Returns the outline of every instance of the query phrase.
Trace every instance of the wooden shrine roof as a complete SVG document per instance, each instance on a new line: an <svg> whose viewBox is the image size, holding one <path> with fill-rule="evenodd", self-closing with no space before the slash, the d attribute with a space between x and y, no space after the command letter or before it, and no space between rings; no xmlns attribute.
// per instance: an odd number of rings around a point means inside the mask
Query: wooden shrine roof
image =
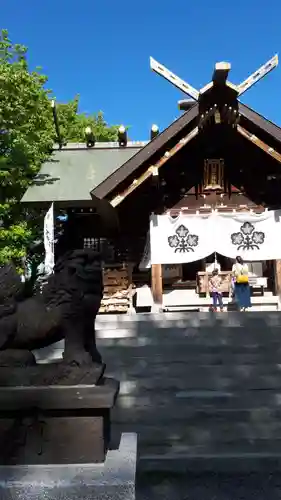
<svg viewBox="0 0 281 500"><path fill-rule="evenodd" d="M85 144L69 144L60 150L55 150L50 160L43 165L39 173L35 178L33 183L23 196L22 201L28 203L46 204L52 202L81 204L86 202L90 204L92 199L102 199L108 197L123 182L129 178L133 179L136 172L143 164L150 166L162 155L195 126L198 115L198 106L196 102L189 110L182 114L168 127L151 141L147 142L128 142L127 147L119 147L118 143L103 143L97 144L92 148L87 148ZM281 128L265 118L244 104L238 102L240 117L240 123L248 129L251 133L263 138L269 146L281 153Z"/></svg>
<svg viewBox="0 0 281 500"><path fill-rule="evenodd" d="M116 170L106 179L92 190L91 194L99 198L103 198L109 195L113 190L130 176L134 174L143 163L150 162L153 164L153 160L158 152L162 150L163 155L170 141L180 140L180 134L187 131L194 124L199 112L199 105L196 103L167 128L138 152L135 156L129 159L126 163ZM242 124L246 123L248 129L258 130L263 136L266 136L267 141L270 146L281 152L281 128L261 115L242 103L238 102L238 108Z"/></svg>

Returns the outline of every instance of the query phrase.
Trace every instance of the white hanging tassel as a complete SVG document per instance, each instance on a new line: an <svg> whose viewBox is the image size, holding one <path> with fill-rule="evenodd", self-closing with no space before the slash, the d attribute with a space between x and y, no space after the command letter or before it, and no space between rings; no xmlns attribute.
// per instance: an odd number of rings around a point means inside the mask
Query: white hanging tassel
<svg viewBox="0 0 281 500"><path fill-rule="evenodd" d="M218 265L217 258L217 254L215 251L215 256L214 265L216 269L217 267L217 263Z"/></svg>
<svg viewBox="0 0 281 500"><path fill-rule="evenodd" d="M47 275L52 274L54 267L54 207L53 203L45 216L44 223L44 236L45 258L45 272Z"/></svg>

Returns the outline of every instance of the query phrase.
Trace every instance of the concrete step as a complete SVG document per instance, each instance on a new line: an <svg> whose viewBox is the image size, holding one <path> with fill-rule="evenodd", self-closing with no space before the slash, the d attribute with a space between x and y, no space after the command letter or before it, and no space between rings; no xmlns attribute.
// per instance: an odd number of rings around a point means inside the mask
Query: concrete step
<svg viewBox="0 0 281 500"><path fill-rule="evenodd" d="M205 412L212 418L216 418L217 412L225 412L225 414L233 412L248 412L251 418L261 417L263 414L268 415L272 418L279 419L281 392L273 389L265 391L244 391L244 393L239 393L239 391L228 391L196 390L160 391L140 391L134 390L132 383L129 389L127 384L127 394L124 393L124 387L121 381L121 393L118 398L117 407L120 412L120 419L125 423L131 419L139 421L145 421L150 418L150 422L158 421L159 425L163 423L167 424L168 420L172 421L181 419L183 425L185 425L187 419L196 412L198 413Z"/></svg>
<svg viewBox="0 0 281 500"><path fill-rule="evenodd" d="M260 324L266 326L281 326L281 314L278 312L257 312L249 314L248 313L230 312L221 313L195 312L183 311L185 312L155 313L157 314L149 313L138 314L98 316L96 319L96 331L102 330L129 329L136 331L145 325L154 326L162 329L174 327L185 327L196 328L204 326L213 327L222 326L230 328L243 326L254 327Z"/></svg>
<svg viewBox="0 0 281 500"><path fill-rule="evenodd" d="M125 323L136 322L158 322L163 323L169 321L177 321L182 320L191 322L191 324L198 324L202 322L214 323L215 322L222 319L222 313L215 313L203 312L178 311L176 312L141 313L135 314L118 314L98 315L96 318L96 323L97 327L105 323L109 324L111 323L117 326ZM253 315L249 315L235 311L231 311L223 314L224 320L225 322L227 317L234 321L238 318L249 316L253 317L266 319L266 321L276 321L280 325L280 314L278 311L270 312L257 312Z"/></svg>
<svg viewBox="0 0 281 500"><path fill-rule="evenodd" d="M208 365L201 363L190 365L184 361L180 361L171 359L169 365L164 363L152 363L152 359L147 361L136 358L127 362L126 365L132 376L134 375L142 380L157 377L161 378L169 373L170 379L182 377L184 383L190 384L189 380L194 379L208 380L209 378L218 379L222 377L230 378L233 380L249 380L253 378L268 376L277 378L281 377L281 364L267 363L267 364L260 362L256 364L244 364L240 363L230 365L226 363L222 364L212 364ZM119 363L116 359L115 369L120 370L124 365L121 359Z"/></svg>
<svg viewBox="0 0 281 500"><path fill-rule="evenodd" d="M170 348L171 353L170 358L170 363L174 358L173 351L185 350L184 351L188 360L188 356L197 356L203 354L217 354L221 355L228 354L244 354L251 353L259 355L265 354L266 355L274 355L275 352L279 347L278 341L274 343L272 342L267 345L266 342L262 343L248 343L245 345L237 343L232 345L230 342L225 344L221 343L209 343L207 346L200 342L194 343L188 343L181 340L176 342L176 340L172 341L172 338L158 338L152 334L150 338L134 337L136 338L106 339L98 339L97 344L104 354L108 348L115 348L120 350L116 356L121 355L121 350L123 351L122 355L126 356L126 352L127 348L133 348L144 347L147 349L158 347L158 354L161 355L161 353Z"/></svg>
<svg viewBox="0 0 281 500"><path fill-rule="evenodd" d="M212 425L212 422L227 422L231 423L235 422L247 425L251 424L265 426L269 424L280 422L281 412L280 405L272 401L269 396L264 396L261 394L253 396L250 401L248 395L223 396L205 397L198 392L196 398L195 391L190 391L190 397L178 398L172 397L168 400L167 394L158 395L154 405L151 404L151 395L146 397L135 398L135 405L130 406L126 400L126 396L119 396L116 407L113 412L113 418L114 424L120 424L126 427L133 426L138 426L139 430L142 426L150 428L157 425L168 432L167 425L170 432L174 429L191 425L201 422L206 426ZM126 418L124 421L124 409L126 406Z"/></svg>
<svg viewBox="0 0 281 500"><path fill-rule="evenodd" d="M123 371L127 372L131 366L140 363L142 371L147 369L148 365L156 365L160 364L168 366L173 361L184 362L188 365L194 366L201 365L234 365L243 364L254 365L257 363L281 364L281 349L277 342L242 345L237 344L217 345L219 344L205 345L198 343L195 345L191 344L187 345L184 341L174 342L169 339L160 339L156 338L146 339L135 337L136 338L106 339L97 339L97 344L108 369L116 371L118 376ZM34 351L37 362L52 362L61 359L64 348L64 340L46 348ZM159 345L161 340L161 348Z"/></svg>
<svg viewBox="0 0 281 500"><path fill-rule="evenodd" d="M142 337L140 338L148 340L152 338L159 339L163 339L163 343L170 340L175 343L182 342L195 344L199 343L207 345L225 345L230 342L232 345L241 344L242 340L246 345L269 342L279 342L281 337L281 327L277 326L267 326L259 322L252 325L242 325L232 328L221 325L195 327L185 326L179 326L177 327L172 324L169 328L160 328L156 325L139 323L135 328L113 329L106 329L96 331L97 338L101 341L109 338L113 339Z"/></svg>
<svg viewBox="0 0 281 500"><path fill-rule="evenodd" d="M230 424L226 423L217 425L213 422L212 425L206 424L204 425L198 422L191 425L187 422L185 427L181 426L176 426L174 422L172 427L168 427L169 431L157 425L145 426L138 424L138 429L140 452L144 452L148 454L159 453L164 454L168 453L183 454L187 456L192 456L210 454L242 453L259 453L269 451L274 454L279 453L281 457L281 431L280 426L275 422L268 424L265 423L255 427L252 423L247 424L238 422ZM124 432L123 423L118 428L117 424L113 422L115 432ZM126 426L126 432L133 432L134 425L127 424Z"/></svg>
<svg viewBox="0 0 281 500"><path fill-rule="evenodd" d="M208 500L212 499L221 500L231 500L235 499L244 500L263 500L267 498L279 500L281 477L280 479L281 461L281 452L274 453L270 451L242 452L235 453L230 450L224 453L200 454L193 455L171 451L167 451L163 453L152 452L149 454L139 452L140 456L138 463L138 468L143 473L147 472L152 474L155 479L157 472L167 479L171 474L175 480L175 475L185 474L184 487L182 484L181 496L175 498L175 487L170 490L164 489L166 495L165 497L162 490L160 496L151 496L151 489L145 499L155 500L174 498L182 499L189 498L193 500ZM259 490L259 484L256 480L255 483L251 482L248 488L240 490L240 496L238 496L238 487L241 486L241 474L245 474L249 480L249 475L258 474L267 474L268 478L267 489ZM200 478L201 490L197 488L190 497L186 497L186 492L192 493L189 483L192 474L196 474ZM219 477L219 485L217 485L217 491L215 491L205 474L210 474L211 478L223 474L223 478ZM223 479L233 489L227 493L222 491L222 483ZM271 479L273 474L278 475L274 489L272 489L272 481ZM205 491L201 491L205 485ZM210 496L211 490L214 496ZM274 496L270 496L270 490Z"/></svg>
<svg viewBox="0 0 281 500"><path fill-rule="evenodd" d="M169 364L173 362L180 363L184 363L190 367L194 367L204 365L208 366L213 365L222 366L255 365L259 363L272 366L281 364L281 347L267 348L263 345L255 346L251 348L243 349L243 346L239 346L235 349L231 346L220 346L220 349L214 348L209 348L203 349L200 345L194 348L184 349L184 343L178 347L173 344L173 356L171 360L171 344L163 344L159 350L159 345L152 344L144 345L138 345L135 341L133 345L127 345L123 347L118 342L113 345L109 345L103 340L97 342L109 369L112 365L118 370L122 370L126 367L130 369L139 363L144 371L153 363L154 366Z"/></svg>
<svg viewBox="0 0 281 500"><path fill-rule="evenodd" d="M217 463L213 460L214 469L207 472L203 473L200 467L192 474L190 468L185 466L182 471L179 467L171 471L167 467L168 460L164 461L158 462L158 468L153 467L156 461L150 460L145 463L142 459L138 462L137 473L137 500L184 500L188 499L195 500L265 500L266 498L272 500L279 500L280 496L280 474L278 468L278 459L273 459L272 462L252 456L253 462L257 465L261 465L266 462L265 470L253 473L251 467L245 468L246 464L250 465L249 459L245 458L240 460L233 458L231 463L240 465L241 471L234 475L232 469L218 474ZM171 460L170 465L176 462Z"/></svg>
<svg viewBox="0 0 281 500"><path fill-rule="evenodd" d="M147 427L138 424L138 431L139 443L138 450L140 461L139 465L141 469L150 466L150 470L164 470L179 472L182 468L189 472L196 471L201 473L208 470L216 472L228 471L233 474L242 471L246 466L247 470L254 471L267 469L270 465L271 472L279 469L281 465L281 451L280 426L273 424L265 424L256 427L252 424L234 423L215 423L211 425L195 422L193 426L187 422L186 426L167 425L165 429L159 425ZM125 425L118 426L113 420L114 439L118 440L118 435L123 429ZM127 425L127 430L135 426Z"/></svg>
<svg viewBox="0 0 281 500"><path fill-rule="evenodd" d="M135 390L135 395L142 393L144 396L146 392L157 391L174 391L177 393L180 391L202 391L206 390L211 391L234 391L239 389L243 385L244 390L269 390L273 389L281 391L281 374L274 373L270 370L265 373L260 373L258 369L249 370L249 373L237 373L224 370L219 370L214 365L208 370L200 372L200 368L197 370L185 370L185 367L178 367L171 371L165 370L161 367L157 370L150 370L148 374L145 374L145 370L141 371L139 368L128 370L124 373L124 379L119 371L119 380L122 381L126 379L133 381L137 381L141 387L140 391ZM114 375L118 377L118 370L114 369ZM108 370L111 376L113 375L112 370Z"/></svg>
<svg viewBox="0 0 281 500"><path fill-rule="evenodd" d="M128 431L137 427L138 431L138 451L140 459L139 465L141 469L152 470L164 470L178 472L183 469L188 472L197 471L201 473L207 470L217 472L227 471L233 474L244 470L253 471L268 469L272 472L279 469L281 465L281 451L280 424L276 422L242 422L235 421L235 414L230 421L215 420L201 421L199 415L190 423L187 418L186 424L171 422L165 426L161 423L157 422L153 425L144 426L140 421L133 424L119 424L113 418L113 425L114 439L118 442L119 436L125 427Z"/></svg>

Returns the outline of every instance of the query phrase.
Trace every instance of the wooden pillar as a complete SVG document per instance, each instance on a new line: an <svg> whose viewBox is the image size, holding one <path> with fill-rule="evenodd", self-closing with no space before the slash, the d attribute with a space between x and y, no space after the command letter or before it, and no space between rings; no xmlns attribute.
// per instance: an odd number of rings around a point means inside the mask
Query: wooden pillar
<svg viewBox="0 0 281 500"><path fill-rule="evenodd" d="M154 305L155 306L162 306L163 296L162 298L163 293L162 272L162 265L160 264L152 264L151 267L151 288Z"/></svg>
<svg viewBox="0 0 281 500"><path fill-rule="evenodd" d="M275 294L280 297L281 297L281 260L275 260L274 263L274 284Z"/></svg>
<svg viewBox="0 0 281 500"><path fill-rule="evenodd" d="M208 271L206 271L205 276L205 280L206 294L206 298L209 298L210 297L209 288L209 279L210 277Z"/></svg>

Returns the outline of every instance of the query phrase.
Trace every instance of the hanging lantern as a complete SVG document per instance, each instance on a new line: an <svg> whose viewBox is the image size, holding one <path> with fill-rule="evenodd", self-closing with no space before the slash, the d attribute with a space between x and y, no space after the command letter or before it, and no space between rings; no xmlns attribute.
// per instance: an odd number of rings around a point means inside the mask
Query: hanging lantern
<svg viewBox="0 0 281 500"><path fill-rule="evenodd" d="M203 192L208 191L224 191L224 159L205 159L204 162L203 190Z"/></svg>

